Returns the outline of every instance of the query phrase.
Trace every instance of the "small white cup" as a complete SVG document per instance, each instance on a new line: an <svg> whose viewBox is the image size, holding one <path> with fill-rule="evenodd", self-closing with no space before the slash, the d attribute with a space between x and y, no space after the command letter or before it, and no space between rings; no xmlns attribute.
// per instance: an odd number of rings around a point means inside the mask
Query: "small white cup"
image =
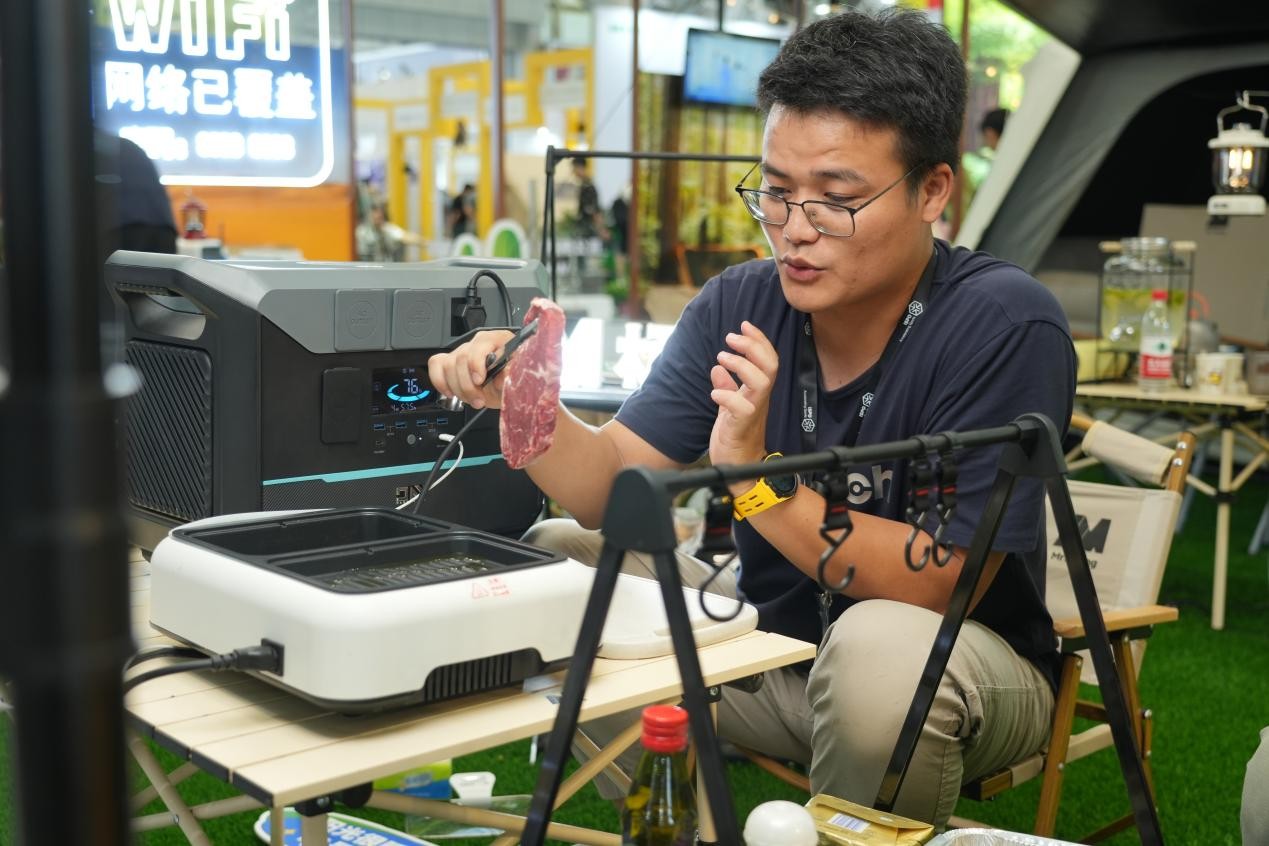
<svg viewBox="0 0 1269 846"><path fill-rule="evenodd" d="M1212 352L1214 353L1199 353L1196 358L1195 385L1199 393L1215 395L1233 393L1241 380L1243 355L1239 353Z"/></svg>
<svg viewBox="0 0 1269 846"><path fill-rule="evenodd" d="M688 555L693 555L699 548L703 540L704 528L704 515L696 509L691 507L674 507L673 512L673 519L677 542L676 550Z"/></svg>
<svg viewBox="0 0 1269 846"><path fill-rule="evenodd" d="M482 771L453 773L450 777L451 786L457 794L457 800L458 804L476 807L490 807L492 800L492 790L495 783L496 777L492 772Z"/></svg>

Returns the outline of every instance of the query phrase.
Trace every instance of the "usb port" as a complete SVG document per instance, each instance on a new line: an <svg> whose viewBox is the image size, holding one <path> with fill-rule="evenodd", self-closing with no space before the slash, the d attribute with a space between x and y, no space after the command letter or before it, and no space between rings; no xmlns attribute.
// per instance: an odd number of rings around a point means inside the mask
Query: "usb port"
<svg viewBox="0 0 1269 846"><path fill-rule="evenodd" d="M395 428L399 429L403 429L407 427L407 421L400 420L395 422Z"/></svg>
<svg viewBox="0 0 1269 846"><path fill-rule="evenodd" d="M426 418L421 418L416 421L416 426L420 428L426 428L429 422Z"/></svg>
<svg viewBox="0 0 1269 846"><path fill-rule="evenodd" d="M385 429L385 423L381 422L373 423L373 429L377 431L381 431Z"/></svg>
<svg viewBox="0 0 1269 846"><path fill-rule="evenodd" d="M435 420L437 425L442 427L448 425L448 418L443 417L439 417Z"/></svg>

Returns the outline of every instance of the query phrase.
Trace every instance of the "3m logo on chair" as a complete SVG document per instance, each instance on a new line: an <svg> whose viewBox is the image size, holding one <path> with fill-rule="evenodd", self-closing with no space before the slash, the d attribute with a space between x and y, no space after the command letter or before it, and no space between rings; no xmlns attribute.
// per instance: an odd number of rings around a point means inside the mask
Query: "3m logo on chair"
<svg viewBox="0 0 1269 846"><path fill-rule="evenodd" d="M1090 529L1088 518L1084 515L1076 514L1077 527L1078 527L1086 553L1103 553L1106 548L1112 523L1112 519L1106 518L1101 519ZM1060 549L1061 539L1055 538L1052 545L1060 548L1050 554L1054 560L1065 561L1064 555ZM1096 560L1089 558L1090 568L1097 568Z"/></svg>

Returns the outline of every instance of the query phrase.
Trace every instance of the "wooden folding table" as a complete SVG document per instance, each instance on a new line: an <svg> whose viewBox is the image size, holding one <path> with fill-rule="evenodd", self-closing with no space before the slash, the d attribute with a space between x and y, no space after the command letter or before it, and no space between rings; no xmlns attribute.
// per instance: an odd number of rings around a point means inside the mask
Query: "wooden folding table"
<svg viewBox="0 0 1269 846"><path fill-rule="evenodd" d="M1107 408L1114 412L1109 421L1128 409L1164 412L1193 423L1188 429L1201 439L1219 434L1219 474L1216 488L1192 475L1189 480L1190 486L1215 499L1217 507L1211 627L1218 630L1224 628L1231 505L1233 496L1269 457L1269 440L1250 425L1265 417L1269 399L1248 395L1205 394L1191 389L1174 389L1158 392L1147 392L1132 384L1101 383L1076 386L1077 401L1093 410ZM1235 448L1240 442L1251 451L1252 458L1236 477L1233 472ZM1154 439L1160 442L1176 441L1174 431Z"/></svg>
<svg viewBox="0 0 1269 846"><path fill-rule="evenodd" d="M315 705L242 673L187 672L153 679L132 690L126 702L133 731L129 746L153 785L135 799L138 809L158 795L169 811L137 819L139 830L178 825L193 845L210 843L197 820L263 807L272 809L273 842L281 844L282 808L295 803L323 799L426 763L476 752L551 730L564 673L556 674L531 692L518 688L493 691L435 704L363 716L344 716ZM585 720L679 698L681 688L674 655L643 660L597 660L580 717ZM815 646L779 635L756 631L698 650L706 685L717 685L813 658ZM494 826L514 833L523 829L523 818L376 790L367 804L391 810ZM149 565L139 558L133 564L132 604L135 632L142 650L173 643L148 626ZM189 808L174 786L199 768L238 788L244 795ZM575 774L559 795L561 803L638 738L633 727ZM581 844L619 845L617 835L553 823L547 835ZM188 762L169 773L164 771L142 737L152 738ZM302 834L324 844L327 819L321 814L303 818ZM138 670L162 666L158 658Z"/></svg>

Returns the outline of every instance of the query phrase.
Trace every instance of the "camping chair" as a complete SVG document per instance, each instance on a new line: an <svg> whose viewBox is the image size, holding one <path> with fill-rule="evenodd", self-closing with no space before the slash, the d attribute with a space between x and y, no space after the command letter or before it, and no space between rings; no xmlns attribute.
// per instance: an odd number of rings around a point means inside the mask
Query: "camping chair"
<svg viewBox="0 0 1269 846"><path fill-rule="evenodd" d="M1152 737L1151 712L1141 704L1137 682L1146 641L1155 624L1177 620L1177 610L1156 603L1195 443L1194 435L1184 432L1174 449L1162 446L1109 424L1076 415L1071 428L1084 430L1083 451L1157 489L1072 481L1068 483L1085 546L1147 780L1153 790L1149 763ZM1078 698L1080 683L1097 684L1091 663L1085 668L1084 632L1064 557L1056 543L1057 533L1052 513L1046 508L1049 550L1046 599L1060 643L1062 660L1049 747L1015 764L962 786L962 796L977 800L987 799L1040 775L1042 781L1034 834L1052 837L1067 764L1114 745L1104 706ZM1131 812L1083 839L1093 843L1134 824ZM1073 733L1075 716L1097 722L1092 728ZM954 817L950 825L961 827L975 823Z"/></svg>
<svg viewBox="0 0 1269 846"><path fill-rule="evenodd" d="M1076 414L1071 428L1084 431L1083 450L1155 488L1131 487L1075 481L1068 483L1080 524L1099 599L1148 780L1150 776L1151 713L1142 706L1136 683L1146 640L1155 624L1177 620L1177 609L1155 605L1195 444L1194 435L1184 432L1174 449L1162 446L1111 425ZM1052 513L1046 508L1048 545L1047 602L1061 646L1062 661L1049 747L1026 759L962 786L962 796L982 801L1038 776L1044 776L1034 833L1052 837L1066 764L1114 744L1102 704L1078 700L1079 683L1097 684L1092 665L1084 668L1083 629ZM756 764L788 784L810 792L808 776L751 750L740 750ZM1133 825L1131 812L1086 838L1091 842ZM1072 734L1076 715L1099 722L1094 727ZM972 821L953 816L951 827L979 826Z"/></svg>

